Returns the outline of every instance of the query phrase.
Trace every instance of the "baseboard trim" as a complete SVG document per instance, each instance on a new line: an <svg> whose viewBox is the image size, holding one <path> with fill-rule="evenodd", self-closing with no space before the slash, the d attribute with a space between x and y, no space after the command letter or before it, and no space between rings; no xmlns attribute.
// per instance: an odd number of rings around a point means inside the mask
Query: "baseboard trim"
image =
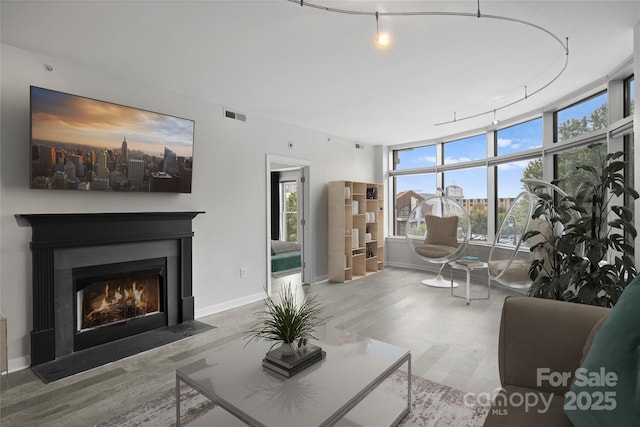
<svg viewBox="0 0 640 427"><path fill-rule="evenodd" d="M411 269L437 273L440 267L440 265L433 267L425 265L418 265L410 263L406 263L393 261L394 262L385 262L385 266Z"/></svg>
<svg viewBox="0 0 640 427"><path fill-rule="evenodd" d="M309 284L312 285L325 282L328 281L328 275L329 274L317 277L316 276L313 280L313 283Z"/></svg>
<svg viewBox="0 0 640 427"><path fill-rule="evenodd" d="M23 356L11 359L8 360L8 372L10 373L18 371L24 369L29 368L31 364L30 356L26 355L28 356Z"/></svg>
<svg viewBox="0 0 640 427"><path fill-rule="evenodd" d="M201 308L195 310L195 318L198 319L210 315L215 314L232 309L236 308L265 299L265 292L260 293L251 295L244 297L205 307Z"/></svg>

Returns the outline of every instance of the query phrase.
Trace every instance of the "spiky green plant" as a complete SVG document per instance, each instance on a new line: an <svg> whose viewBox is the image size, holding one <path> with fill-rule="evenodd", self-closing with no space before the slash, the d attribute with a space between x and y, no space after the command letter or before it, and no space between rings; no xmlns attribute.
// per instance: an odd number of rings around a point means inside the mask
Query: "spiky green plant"
<svg viewBox="0 0 640 427"><path fill-rule="evenodd" d="M322 316L323 307L316 301L316 297L305 298L299 305L296 300L296 295L291 286L285 286L280 293L280 301L278 305L270 296L265 299L266 310L256 313L258 320L246 333L247 343L256 340L274 341L273 346L279 342L290 344L311 339L318 339L314 336L315 328L324 324L328 318Z"/></svg>

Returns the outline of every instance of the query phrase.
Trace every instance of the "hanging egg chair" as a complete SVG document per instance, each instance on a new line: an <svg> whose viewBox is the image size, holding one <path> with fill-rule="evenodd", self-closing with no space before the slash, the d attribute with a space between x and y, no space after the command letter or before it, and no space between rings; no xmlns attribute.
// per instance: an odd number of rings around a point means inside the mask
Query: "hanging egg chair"
<svg viewBox="0 0 640 427"><path fill-rule="evenodd" d="M534 260L544 260L546 266L550 264L548 252L543 245L532 251L532 247L549 240L552 234L558 235L562 233L561 229L552 230L552 223L543 216L534 217L535 211L540 201L540 197L532 192L523 190L513 201L503 218L497 232L489 255L488 266L489 278L505 286L526 292L530 287L532 283L529 272ZM566 193L556 186L544 181L532 179L527 179L522 182L536 184L536 189L558 197L566 197ZM529 239L523 239L529 233ZM532 235L530 231L538 231Z"/></svg>
<svg viewBox="0 0 640 427"><path fill-rule="evenodd" d="M433 196L418 202L409 215L405 229L405 237L408 244L414 253L427 262L441 265L437 275L434 279L424 279L421 284L436 287L451 287L451 282L443 278L441 273L446 264L455 260L462 255L464 250L470 239L470 220L463 208L455 199L445 196Z"/></svg>

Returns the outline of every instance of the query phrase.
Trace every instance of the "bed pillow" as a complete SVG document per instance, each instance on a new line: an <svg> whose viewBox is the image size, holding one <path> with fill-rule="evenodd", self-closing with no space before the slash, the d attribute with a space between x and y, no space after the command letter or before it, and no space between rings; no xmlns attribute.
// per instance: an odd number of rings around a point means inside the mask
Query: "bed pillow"
<svg viewBox="0 0 640 427"><path fill-rule="evenodd" d="M300 244L296 242L292 242L276 240L272 240L271 243L272 254L279 254L285 252L300 251Z"/></svg>
<svg viewBox="0 0 640 427"><path fill-rule="evenodd" d="M575 426L629 425L629 420L640 420L640 312L638 308L640 301L640 275L625 288L618 301L593 338L592 344L581 366L576 374L570 390L565 397L564 412Z"/></svg>
<svg viewBox="0 0 640 427"><path fill-rule="evenodd" d="M425 215L425 220L427 232L425 240L425 244L445 245L454 247L458 246L457 236L458 220L458 216L448 217L441 217L430 215Z"/></svg>

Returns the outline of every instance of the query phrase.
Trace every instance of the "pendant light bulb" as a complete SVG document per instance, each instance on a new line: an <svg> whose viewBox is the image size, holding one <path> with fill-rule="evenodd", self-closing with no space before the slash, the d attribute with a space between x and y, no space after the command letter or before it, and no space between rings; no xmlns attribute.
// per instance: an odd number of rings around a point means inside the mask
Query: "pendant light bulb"
<svg viewBox="0 0 640 427"><path fill-rule="evenodd" d="M376 43L379 47L384 48L390 45L390 38L387 32L380 32L379 27L379 14L380 13L376 12Z"/></svg>
<svg viewBox="0 0 640 427"><path fill-rule="evenodd" d="M376 38L376 42L379 47L387 47L390 43L390 39L388 34L383 32L384 33L379 33Z"/></svg>

